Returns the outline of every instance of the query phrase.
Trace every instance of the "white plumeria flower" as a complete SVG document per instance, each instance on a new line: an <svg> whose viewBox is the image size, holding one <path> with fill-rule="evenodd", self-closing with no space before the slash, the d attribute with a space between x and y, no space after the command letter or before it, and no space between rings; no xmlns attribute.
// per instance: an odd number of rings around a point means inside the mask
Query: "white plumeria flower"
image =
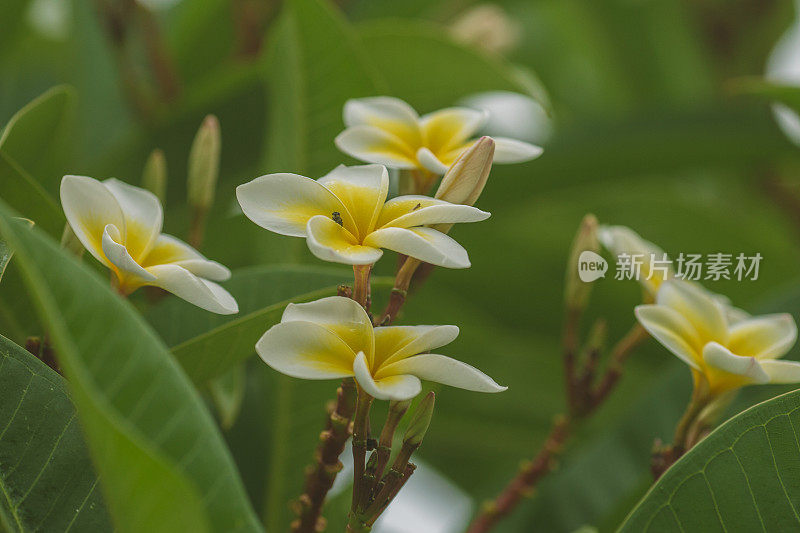
<svg viewBox="0 0 800 533"><path fill-rule="evenodd" d="M338 148L349 155L366 162L382 164L391 168L406 169L423 169L438 175L444 174L462 152L472 145L476 133L488 119L488 114L483 111L460 107L447 108L420 117L412 107L400 99L382 96L348 100L344 107L344 121L347 128L335 138L335 142ZM495 137L496 147L494 157L494 163L517 163L531 160L542 154L540 147L515 139Z"/></svg>
<svg viewBox="0 0 800 533"><path fill-rule="evenodd" d="M126 295L142 286L149 285L159 287L191 303L209 311L221 314L231 314L239 312L236 301L225 289L210 280L222 281L230 278L230 271L224 266L206 258L187 244L172 236L162 233L163 211L157 197L149 191L112 179L101 182L92 178L68 175L63 177L60 189L61 202L70 227L83 245L95 258L112 270L116 277L118 290Z"/></svg>
<svg viewBox="0 0 800 533"><path fill-rule="evenodd" d="M646 240L629 227L601 225L598 231L598 239L604 247L616 256L627 254L631 256L637 256L637 261L641 261L641 268L639 281L650 299L655 298L662 283L670 279L680 279L672 267L672 263L661 248L651 242ZM742 321L750 317L748 313L738 308L734 307L726 296L709 291L696 282L684 280L694 286L698 290L704 291L713 299L722 310L730 324ZM658 265L655 269L652 261L654 257L658 262L666 258L670 263Z"/></svg>
<svg viewBox="0 0 800 533"><path fill-rule="evenodd" d="M236 195L245 215L261 227L283 235L305 237L311 253L324 260L355 265L374 264L381 256L383 247L441 267L464 268L471 266L466 250L454 240L440 231L424 226L430 224L484 221L490 214L470 206L458 205L424 196L402 196L386 201L389 185L388 171L381 164L349 167L340 166L318 180L287 173L265 175L237 187Z"/></svg>
<svg viewBox="0 0 800 533"><path fill-rule="evenodd" d="M303 304L289 304L283 314L281 322L268 330L256 344L256 351L264 362L277 371L296 378L320 380L353 377L364 391L375 398L389 400L404 400L412 398L421 391L421 379L428 380L468 390L482 392L501 392L508 388L499 385L492 379L472 366L448 357L427 352L452 342L460 332L456 326L392 326L375 328L363 307L353 300L345 297L334 296Z"/></svg>
<svg viewBox="0 0 800 533"><path fill-rule="evenodd" d="M641 325L665 347L691 367L696 379L705 378L711 395L716 396L749 384L800 382L800 362L778 360L794 345L797 337L797 328L794 320L790 314L775 314L753 317L730 323L723 308L711 294L695 285L677 280L663 282L658 292L655 304L637 306L635 312Z"/></svg>
<svg viewBox="0 0 800 533"><path fill-rule="evenodd" d="M662 283L666 280L674 276L674 272L670 264L663 269L659 268L653 269L652 259L661 260L665 257L664 251L653 243L644 239L637 233L629 227L619 225L615 226L601 225L598 231L598 239L602 245L617 257L623 254L631 255L641 266L640 275L638 280L648 294L654 297Z"/></svg>

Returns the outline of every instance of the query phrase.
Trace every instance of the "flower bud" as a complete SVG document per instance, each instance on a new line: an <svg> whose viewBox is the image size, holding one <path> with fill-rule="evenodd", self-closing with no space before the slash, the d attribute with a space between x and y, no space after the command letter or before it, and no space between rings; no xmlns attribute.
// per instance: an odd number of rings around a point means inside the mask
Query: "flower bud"
<svg viewBox="0 0 800 533"><path fill-rule="evenodd" d="M435 400L435 393L429 392L417 407L415 414L406 431L404 437L404 445L418 447L422 442L427 431L432 418Z"/></svg>
<svg viewBox="0 0 800 533"><path fill-rule="evenodd" d="M595 254L599 253L599 243L597 235L598 222L595 216L588 213L583 219L573 241L567 268L565 283L565 303L567 308L578 312L585 308L591 291L591 282L586 282L580 279L579 272L579 262L582 253L589 251Z"/></svg>
<svg viewBox="0 0 800 533"><path fill-rule="evenodd" d="M143 171L142 182L144 188L155 194L163 205L165 203L167 182L167 170L166 159L163 151L159 149L155 149L151 153L147 160Z"/></svg>
<svg viewBox="0 0 800 533"><path fill-rule="evenodd" d="M455 204L474 205L481 193L486 183L492 164L495 147L494 141L489 137L484 136L477 141L458 158L448 170L444 176L434 197Z"/></svg>
<svg viewBox="0 0 800 533"><path fill-rule="evenodd" d="M193 207L205 210L209 209L213 203L219 171L219 165L221 146L221 139L219 123L216 117L209 114L204 120L194 139L189 156L188 173L188 196L189 202Z"/></svg>

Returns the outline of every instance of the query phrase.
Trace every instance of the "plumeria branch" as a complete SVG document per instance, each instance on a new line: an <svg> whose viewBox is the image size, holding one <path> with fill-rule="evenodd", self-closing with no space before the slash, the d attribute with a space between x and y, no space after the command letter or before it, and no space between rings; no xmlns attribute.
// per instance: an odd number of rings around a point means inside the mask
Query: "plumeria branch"
<svg viewBox="0 0 800 533"><path fill-rule="evenodd" d="M351 433L351 421L354 412L357 394L355 384L352 378L346 378L337 390L337 399L335 405L329 408L329 415L325 429L320 435L320 441L315 452L315 463L306 469L306 479L303 493L293 506L298 518L290 524L294 533L311 533L324 530L325 524L321 516L325 498L342 467L339 458Z"/></svg>
<svg viewBox="0 0 800 533"><path fill-rule="evenodd" d="M646 331L637 324L610 350L609 361L601 376L597 372L606 330L605 321L597 321L590 331L582 357L578 357L580 341L580 324L590 291L590 284L578 281L572 273L579 254L585 250L598 251L599 245L596 240L597 220L591 215L586 215L573 245L573 251L568 267L567 287L565 293L566 308L562 341L567 410L567 414L556 415L551 429L542 446L533 459L523 464L516 475L493 501L486 503L469 528L467 533L483 533L490 530L501 520L511 512L524 497L532 495L540 480L557 468L559 457L576 425L594 413L615 388L622 374L623 364L631 353L647 336Z"/></svg>

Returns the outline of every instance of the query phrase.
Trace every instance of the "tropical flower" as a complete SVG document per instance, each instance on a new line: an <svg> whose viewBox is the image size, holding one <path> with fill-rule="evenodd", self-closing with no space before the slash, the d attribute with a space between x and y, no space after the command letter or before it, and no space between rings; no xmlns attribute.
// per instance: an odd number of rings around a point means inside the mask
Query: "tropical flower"
<svg viewBox="0 0 800 533"><path fill-rule="evenodd" d="M663 250L651 242L644 239L637 233L629 227L619 225L615 226L601 225L598 231L598 239L602 245L618 258L624 255L629 256L630 261L629 265L639 265L639 273L638 280L651 298L655 296L661 284L675 275L672 266Z"/></svg>
<svg viewBox="0 0 800 533"><path fill-rule="evenodd" d="M366 162L383 164L391 168L406 169L423 169L438 175L444 174L462 152L475 142L474 136L487 120L488 116L485 112L468 108L456 107L444 109L420 117L412 107L400 99L382 96L348 100L344 107L344 121L347 128L334 139L337 147L344 152ZM508 138L494 137L496 146L494 157L495 163L517 163L531 160L543 153L541 148L521 141Z"/></svg>
<svg viewBox="0 0 800 533"><path fill-rule="evenodd" d="M794 345L797 337L797 328L794 320L790 314L775 314L744 318L734 323L730 322L723 307L713 295L694 284L677 280L663 282L658 292L655 304L637 306L635 312L638 320L646 330L670 351L691 367L697 385L707 385L710 396L716 396L749 384L800 382L800 362L778 360Z"/></svg>
<svg viewBox="0 0 800 533"><path fill-rule="evenodd" d="M283 235L305 237L312 253L323 260L356 265L371 265L381 257L383 247L440 267L465 268L471 265L466 250L444 233L424 226L428 224L482 221L491 215L472 206L458 205L424 196L408 195L387 200L389 181L387 169L379 164L350 167L340 166L317 181L300 175L284 173L265 175L236 188L237 198L246 216L261 227Z"/></svg>
<svg viewBox="0 0 800 533"><path fill-rule="evenodd" d="M353 300L345 297L333 296L308 303L287 305L280 323L269 329L256 344L257 354L273 369L290 376L305 379L329 379L353 377L364 391L375 398L390 400L405 400L415 397L421 390L421 379L428 380L468 390L482 392L500 392L506 389L476 368L451 358L426 352L452 342L460 332L456 326L392 326L375 328L363 307Z"/></svg>
<svg viewBox="0 0 800 533"><path fill-rule="evenodd" d="M63 177L60 189L61 202L70 227L83 245L96 259L112 270L118 290L125 295L142 286L150 285L162 288L191 303L209 311L221 314L238 313L237 303L225 289L210 280L222 281L230 278L230 271L219 263L209 260L188 245L173 236L162 234L163 211L157 197L149 191L112 179L101 182L92 178L68 175Z"/></svg>

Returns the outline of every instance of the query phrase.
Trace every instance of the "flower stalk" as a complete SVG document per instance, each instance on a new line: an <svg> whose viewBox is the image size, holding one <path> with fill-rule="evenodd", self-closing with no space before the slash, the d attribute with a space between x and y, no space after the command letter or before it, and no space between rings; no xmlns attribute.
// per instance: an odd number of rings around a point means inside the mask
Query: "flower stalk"
<svg viewBox="0 0 800 533"><path fill-rule="evenodd" d="M293 505L298 517L291 524L292 531L296 533L312 533L323 530L325 526L321 514L325 498L342 467L339 458L351 433L351 420L355 409L357 393L354 381L349 378L344 380L337 390L337 399L335 404L329 411L329 416L314 455L315 462L307 468L304 492Z"/></svg>
<svg viewBox="0 0 800 533"><path fill-rule="evenodd" d="M598 375L598 368L606 333L606 323L599 319L591 329L580 359L580 324L591 293L591 286L580 281L577 275L577 259L583 250L597 251L599 247L596 236L597 222L593 215L587 215L583 220L573 243L566 279L564 321L562 342L567 413L556 416L549 434L533 459L522 466L514 477L495 499L485 504L469 528L467 533L483 533L490 530L514 509L523 498L532 494L539 481L559 466L557 460L577 425L595 412L615 388L622 373L623 364L636 347L647 337L646 330L637 324L610 350L608 363L602 375Z"/></svg>

